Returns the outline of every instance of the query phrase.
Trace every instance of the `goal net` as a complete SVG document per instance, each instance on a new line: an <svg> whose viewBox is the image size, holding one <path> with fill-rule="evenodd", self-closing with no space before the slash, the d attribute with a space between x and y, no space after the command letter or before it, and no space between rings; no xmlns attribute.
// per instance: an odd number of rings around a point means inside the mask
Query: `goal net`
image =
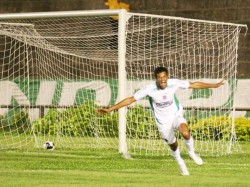
<svg viewBox="0 0 250 187"><path fill-rule="evenodd" d="M108 107L125 98L132 95L138 90L154 80L153 72L156 67L161 66L168 67L170 74L170 78L175 78L192 81L217 82L224 79L225 85L217 89L189 90L179 90L176 95L178 99L185 109L185 113L192 135L195 140L195 147L197 152L204 155L225 154L239 148L234 130L234 97L236 82L238 38L242 25L212 22L162 16L128 13L123 10L102 10L100 11L87 11L17 14L0 15L0 148L41 148L47 140L54 142L57 149L100 148L118 148L121 153L160 155L169 154L168 146L164 144L157 130L147 99L138 102L134 105L106 115L96 115L95 110L101 107Z"/></svg>

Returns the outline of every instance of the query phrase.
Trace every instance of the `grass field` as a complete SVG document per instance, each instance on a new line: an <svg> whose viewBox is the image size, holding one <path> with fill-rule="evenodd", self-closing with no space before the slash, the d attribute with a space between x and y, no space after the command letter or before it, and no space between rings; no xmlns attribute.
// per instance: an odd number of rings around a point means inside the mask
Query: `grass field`
<svg viewBox="0 0 250 187"><path fill-rule="evenodd" d="M157 156L153 157L145 156L134 156L132 160L125 160L118 154L116 150L84 150L70 151L62 150L47 151L40 149L34 149L33 151L17 150L0 150L0 186L19 186L31 186L35 187L40 186L56 186L60 187L69 186L117 186L122 187L126 186L130 187L143 186L160 186L193 187L200 186L205 187L209 186L214 187L218 186L235 187L250 187L249 175L250 177L250 142L244 142L242 146L243 153L239 153L225 156L215 157L203 157L205 164L202 166L196 166L183 152L183 158L185 159L191 175L189 176L181 176L177 165L171 156Z"/></svg>

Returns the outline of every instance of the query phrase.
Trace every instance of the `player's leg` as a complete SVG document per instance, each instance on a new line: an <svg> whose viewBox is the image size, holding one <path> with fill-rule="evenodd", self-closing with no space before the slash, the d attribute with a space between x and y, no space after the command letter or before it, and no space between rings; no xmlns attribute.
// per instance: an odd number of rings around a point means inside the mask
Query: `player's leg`
<svg viewBox="0 0 250 187"><path fill-rule="evenodd" d="M202 159L196 154L195 155L194 148L194 142L186 123L181 123L179 126L179 131L183 137L184 138L184 142L187 148L189 156L192 158L197 165L202 165L203 163Z"/></svg>
<svg viewBox="0 0 250 187"><path fill-rule="evenodd" d="M189 174L188 170L184 161L181 157L180 151L178 147L178 144L173 127L171 127L171 124L166 125L158 126L159 131L164 139L166 143L168 143L172 152L172 155L178 164L180 168L182 176L183 175L189 175Z"/></svg>
<svg viewBox="0 0 250 187"><path fill-rule="evenodd" d="M176 140L173 144L169 144L170 148L172 152L172 154L174 158L178 164L180 168L181 174L182 175L189 175L189 172L184 161L181 157L180 151L178 145L178 141Z"/></svg>

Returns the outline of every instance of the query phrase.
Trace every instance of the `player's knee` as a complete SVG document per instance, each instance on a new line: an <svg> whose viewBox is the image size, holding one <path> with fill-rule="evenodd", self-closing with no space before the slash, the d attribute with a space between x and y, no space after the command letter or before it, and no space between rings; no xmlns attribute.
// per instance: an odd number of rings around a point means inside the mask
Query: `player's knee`
<svg viewBox="0 0 250 187"><path fill-rule="evenodd" d="M180 126L179 130L184 139L188 140L189 138L190 140L190 133L188 128L186 124L184 123L183 122Z"/></svg>
<svg viewBox="0 0 250 187"><path fill-rule="evenodd" d="M180 132L184 139L188 140L190 137L190 133L188 129L186 127L185 129L181 129Z"/></svg>
<svg viewBox="0 0 250 187"><path fill-rule="evenodd" d="M184 139L188 140L189 138L190 140L190 134L189 130L184 130L182 131L181 132L181 133Z"/></svg>

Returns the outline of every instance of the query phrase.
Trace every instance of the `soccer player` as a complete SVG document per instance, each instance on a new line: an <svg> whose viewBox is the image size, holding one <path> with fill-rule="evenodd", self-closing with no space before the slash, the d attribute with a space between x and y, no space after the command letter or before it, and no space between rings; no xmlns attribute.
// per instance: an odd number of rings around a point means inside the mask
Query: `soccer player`
<svg viewBox="0 0 250 187"><path fill-rule="evenodd" d="M109 108L105 108L99 109L96 112L100 114L105 114L118 109L122 107L127 106L134 102L139 100L147 96L149 97L150 104L153 111L155 120L159 131L162 137L169 145L172 152L173 157L177 162L180 168L182 175L189 175L189 172L184 161L181 157L179 148L177 140L175 136L175 131L179 131L183 138L188 151L188 155L192 158L197 165L202 165L203 163L202 159L194 152L194 143L193 139L190 134L187 124L186 120L183 115L183 107L179 103L174 93L180 88L185 89L215 88L219 87L224 84L223 80L219 82L214 84L201 82L191 82L183 80L175 79L169 79L168 74L167 68L163 67L157 67L154 72L156 82L154 82L136 92L133 96L129 97L114 105Z"/></svg>

